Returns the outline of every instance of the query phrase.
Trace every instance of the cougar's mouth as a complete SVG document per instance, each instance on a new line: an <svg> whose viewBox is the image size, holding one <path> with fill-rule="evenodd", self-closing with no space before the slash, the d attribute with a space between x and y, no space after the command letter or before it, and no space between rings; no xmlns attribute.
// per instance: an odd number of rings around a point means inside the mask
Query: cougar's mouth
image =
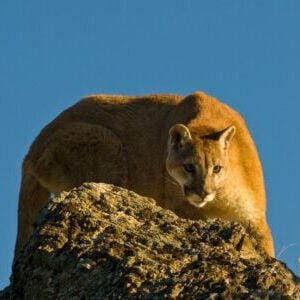
<svg viewBox="0 0 300 300"><path fill-rule="evenodd" d="M186 197L190 204L198 208L202 208L203 207L207 204L215 199L215 192L207 195L204 197L199 197L201 196L197 194L192 192L189 188L185 186L184 188L184 192Z"/></svg>

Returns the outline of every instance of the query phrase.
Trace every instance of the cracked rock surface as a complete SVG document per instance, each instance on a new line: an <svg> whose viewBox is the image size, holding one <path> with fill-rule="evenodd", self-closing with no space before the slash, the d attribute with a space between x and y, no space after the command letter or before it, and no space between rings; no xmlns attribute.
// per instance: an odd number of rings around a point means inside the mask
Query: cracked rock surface
<svg viewBox="0 0 300 300"><path fill-rule="evenodd" d="M264 254L257 245L255 238L251 235L239 224L217 219L210 220L206 222L181 219L174 214L155 205L155 201L122 188L107 184L87 183L80 187L64 193L49 202L39 214L35 231L18 258L14 262L10 286L0 293L0 299L284 299L300 299L299 280L279 261Z"/></svg>

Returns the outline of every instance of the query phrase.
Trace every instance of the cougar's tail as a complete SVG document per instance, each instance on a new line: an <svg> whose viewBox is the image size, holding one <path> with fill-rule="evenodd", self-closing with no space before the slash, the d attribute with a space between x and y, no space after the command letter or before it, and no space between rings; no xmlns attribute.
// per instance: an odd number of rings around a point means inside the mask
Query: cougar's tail
<svg viewBox="0 0 300 300"><path fill-rule="evenodd" d="M29 238L32 232L35 219L37 213L43 206L49 198L50 192L40 184L36 178L29 171L30 161L26 157L23 163L22 178L19 196L18 213L18 229L15 247L15 258Z"/></svg>

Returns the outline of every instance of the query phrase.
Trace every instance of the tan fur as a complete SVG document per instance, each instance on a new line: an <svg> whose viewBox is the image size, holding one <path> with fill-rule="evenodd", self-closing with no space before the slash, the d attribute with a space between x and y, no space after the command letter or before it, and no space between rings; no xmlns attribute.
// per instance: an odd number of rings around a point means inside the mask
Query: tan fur
<svg viewBox="0 0 300 300"><path fill-rule="evenodd" d="M163 207L171 209L180 216L192 219L216 217L237 221L246 226L252 224L262 239L261 244L270 255L274 255L272 237L265 217L266 201L262 170L257 151L245 124L241 116L226 105L203 93L196 93L185 98L173 95L157 95L138 97L99 95L87 97L61 114L43 129L32 145L23 163L23 178L20 192L18 230L16 254L29 238L36 213L48 199L51 192L58 193L64 190L68 190L85 182L106 182L125 187L145 196L153 197ZM219 167L214 168L217 164L223 168L217 173Z"/></svg>

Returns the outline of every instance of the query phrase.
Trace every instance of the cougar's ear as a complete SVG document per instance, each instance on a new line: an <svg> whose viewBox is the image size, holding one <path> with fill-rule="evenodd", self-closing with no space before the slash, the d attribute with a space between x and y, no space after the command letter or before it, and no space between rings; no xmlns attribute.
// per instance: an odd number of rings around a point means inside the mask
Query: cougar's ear
<svg viewBox="0 0 300 300"><path fill-rule="evenodd" d="M182 124L177 124L173 126L172 126L169 132L170 139L169 140L170 145L180 147L182 147L187 141L192 139L189 129L184 125Z"/></svg>
<svg viewBox="0 0 300 300"><path fill-rule="evenodd" d="M231 141L236 131L236 127L232 125L223 130L220 135L218 139L221 145L222 149L227 150L229 147Z"/></svg>

